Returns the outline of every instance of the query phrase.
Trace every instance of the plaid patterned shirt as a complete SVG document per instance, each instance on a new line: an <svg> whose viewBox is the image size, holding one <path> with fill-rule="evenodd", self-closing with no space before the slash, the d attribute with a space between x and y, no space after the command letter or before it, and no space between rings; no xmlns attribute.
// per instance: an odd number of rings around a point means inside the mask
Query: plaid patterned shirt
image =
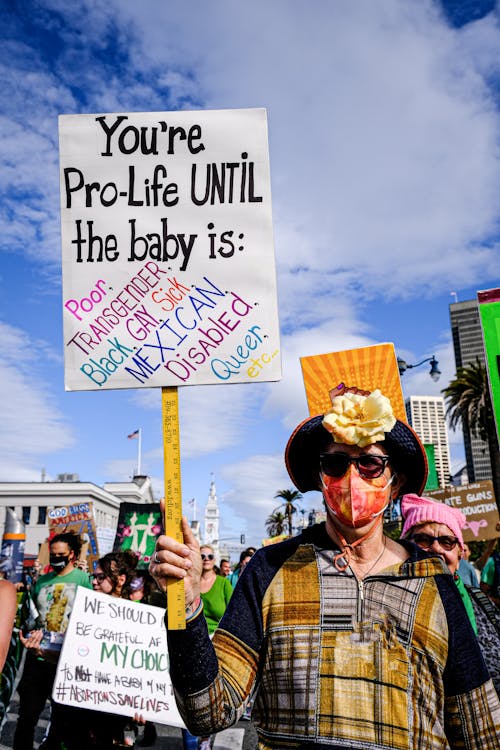
<svg viewBox="0 0 500 750"><path fill-rule="evenodd" d="M248 697L256 691L252 717L259 733L259 748L319 748L361 750L439 750L454 749L480 750L500 748L500 705L452 576L438 558L428 556L411 543L403 542L410 553L409 560L359 581L349 570L339 573L332 564L334 546L322 523L285 542L258 550L247 565L211 643L203 616L189 623L186 630L168 632L172 679L179 708L191 732L203 736L230 726L241 717Z"/></svg>

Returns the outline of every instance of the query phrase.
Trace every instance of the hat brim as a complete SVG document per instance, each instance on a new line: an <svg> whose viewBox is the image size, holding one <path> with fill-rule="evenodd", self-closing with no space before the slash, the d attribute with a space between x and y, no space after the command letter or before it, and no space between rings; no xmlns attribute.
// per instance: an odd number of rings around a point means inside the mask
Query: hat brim
<svg viewBox="0 0 500 750"><path fill-rule="evenodd" d="M307 419L297 426L288 441L285 451L285 462L290 478L300 492L319 490L319 456L332 441L331 435L323 425L323 415L318 415ZM414 493L421 494L425 487L428 471L427 457L423 445L414 430L404 422L397 420L391 432L387 433L381 444L385 446L396 471L404 477L404 482L400 490L400 494Z"/></svg>

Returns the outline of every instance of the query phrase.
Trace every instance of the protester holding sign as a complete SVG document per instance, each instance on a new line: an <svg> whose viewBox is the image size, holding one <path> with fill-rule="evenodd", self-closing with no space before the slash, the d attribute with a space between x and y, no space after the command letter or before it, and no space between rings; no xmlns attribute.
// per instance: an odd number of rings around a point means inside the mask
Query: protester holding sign
<svg viewBox="0 0 500 750"><path fill-rule="evenodd" d="M131 599L132 585L136 572L138 557L131 551L110 552L98 561L92 577L93 589L117 598ZM137 723L144 724L143 720L134 722L125 716L101 713L94 711L90 711L86 722L89 732L88 745L95 750L110 750L117 747L129 747L135 745Z"/></svg>
<svg viewBox="0 0 500 750"><path fill-rule="evenodd" d="M92 588L88 575L74 566L81 550L81 537L69 532L55 535L49 542L51 572L39 577L31 590L32 600L39 613L37 624L41 627L20 638L27 651L23 674L18 689L20 699L19 716L13 742L13 750L32 750L35 728L46 701L51 694L60 650L78 586ZM44 750L58 748L64 733L64 725L71 725L71 715L74 710L52 702L51 722L49 733L43 744Z"/></svg>
<svg viewBox="0 0 500 750"><path fill-rule="evenodd" d="M164 589L168 577L182 578L185 584L186 630L169 630L168 637L172 679L181 713L191 731L200 734L218 731L238 721L255 687L256 693L252 717L257 728L260 748L357 747L392 750L497 747L500 739L500 703L488 675L475 636L452 577L440 558L431 558L411 542L393 540L383 535L382 512L400 493L421 493L427 476L425 450L410 426L394 418L390 402L378 390L367 395L339 389L328 414L307 419L293 433L286 448L286 463L291 479L300 491L322 490L327 510L327 522L308 528L295 538L257 550L245 569L212 641L208 635L200 600L201 563L198 544L185 518L183 522L184 545L167 536L160 536L151 570Z"/></svg>

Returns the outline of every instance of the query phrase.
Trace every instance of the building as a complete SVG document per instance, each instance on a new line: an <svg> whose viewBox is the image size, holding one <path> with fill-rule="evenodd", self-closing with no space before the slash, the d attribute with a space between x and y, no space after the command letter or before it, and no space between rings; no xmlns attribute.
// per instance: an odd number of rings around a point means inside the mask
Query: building
<svg viewBox="0 0 500 750"><path fill-rule="evenodd" d="M48 538L47 512L51 508L92 502L98 540L100 536L108 545L113 542L118 520L120 502L154 503L151 481L147 476L135 476L132 482L106 482L102 488L90 482L80 482L75 474L59 475L60 480L53 482L0 482L0 531L3 536L7 506L11 508L25 525L26 540L25 545L25 556L36 557L42 544Z"/></svg>
<svg viewBox="0 0 500 750"><path fill-rule="evenodd" d="M456 368L463 367L476 362L476 358L485 365L485 355L482 330L477 300L470 300L462 302L451 303L449 307ZM487 442L471 435L465 424L463 428L466 463L469 483L492 478L490 456Z"/></svg>
<svg viewBox="0 0 500 750"><path fill-rule="evenodd" d="M410 396L405 403L408 421L424 444L432 444L434 449L436 468L440 487L445 488L450 482L450 456L448 436L445 414L444 398L440 396Z"/></svg>
<svg viewBox="0 0 500 750"><path fill-rule="evenodd" d="M219 546L219 512L215 484L213 477L210 486L209 495L205 509L204 526L204 543L209 544L214 547L215 556L218 563L220 553Z"/></svg>

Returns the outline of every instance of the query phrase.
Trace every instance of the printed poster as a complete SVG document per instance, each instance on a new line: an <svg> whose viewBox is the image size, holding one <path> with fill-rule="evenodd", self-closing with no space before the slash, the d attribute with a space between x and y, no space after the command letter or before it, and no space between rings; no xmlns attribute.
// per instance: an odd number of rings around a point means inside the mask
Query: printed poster
<svg viewBox="0 0 500 750"><path fill-rule="evenodd" d="M156 539L162 532L163 523L159 503L147 504L121 502L117 528L113 547L113 551L131 550L139 556L138 568L147 568L155 551Z"/></svg>
<svg viewBox="0 0 500 750"><path fill-rule="evenodd" d="M406 422L407 420L394 345L390 342L377 345L319 355L301 357L301 364L310 416L326 413L331 407L331 391L341 383L371 392L377 388L390 399L394 414L397 419Z"/></svg>
<svg viewBox="0 0 500 750"><path fill-rule="evenodd" d="M164 616L165 609L114 597L79 587L77 593L62 648L52 694L54 701L66 705L133 717L135 713L141 714L146 720L180 727L184 726L176 706L169 674L169 664Z"/></svg>
<svg viewBox="0 0 500 750"><path fill-rule="evenodd" d="M492 289L478 292L478 303L482 327L489 381L492 401L497 431L497 440L500 433L500 289Z"/></svg>
<svg viewBox="0 0 500 750"><path fill-rule="evenodd" d="M87 390L273 381L281 378L281 372L266 111L262 109L62 115L59 119L65 390Z"/></svg>

